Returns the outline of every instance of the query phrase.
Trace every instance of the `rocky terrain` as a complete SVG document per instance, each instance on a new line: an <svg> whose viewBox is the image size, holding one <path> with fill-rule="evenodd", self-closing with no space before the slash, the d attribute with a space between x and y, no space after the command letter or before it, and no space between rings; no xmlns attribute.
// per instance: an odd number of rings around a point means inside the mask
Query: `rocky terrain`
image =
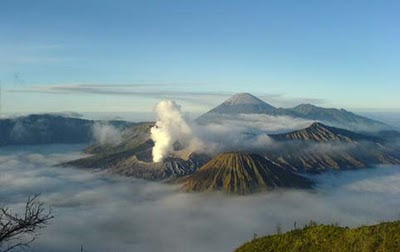
<svg viewBox="0 0 400 252"><path fill-rule="evenodd" d="M104 145L98 144L92 145L85 149L85 152L92 155L88 157L61 164L64 166L74 166L84 168L92 168L105 170L111 173L153 180L160 180L184 176L194 172L210 159L207 155L191 153L185 153L181 155L167 158L162 162L152 163L152 149L154 144L150 137L150 129L155 123L140 123L125 130L122 142L116 145Z"/></svg>
<svg viewBox="0 0 400 252"><path fill-rule="evenodd" d="M264 157L286 169L301 172L319 172L334 169L338 170L349 169L364 168L380 164L400 164L400 149L398 145L393 143L393 138L387 138L356 133L350 131L327 126L320 123L314 123L308 128L283 134L269 135L277 144L275 147L263 152Z"/></svg>
<svg viewBox="0 0 400 252"><path fill-rule="evenodd" d="M304 129L282 134L272 134L268 136L273 140L273 144L266 146L264 150L258 150L258 154L275 166L288 171L316 173L329 170L343 170L370 167L379 164L400 164L400 151L397 145L393 143L393 133L388 137L366 135L332 127L319 123L315 123ZM178 152L162 162L152 163L152 152L154 144L150 137L150 128L154 125L150 123L141 123L133 126L126 130L122 143L115 145L92 145L85 150L93 156L69 162L62 165L70 165L87 168L94 168L103 169L113 173L148 179L163 179L180 177L194 173L213 157L206 154Z"/></svg>
<svg viewBox="0 0 400 252"><path fill-rule="evenodd" d="M188 192L199 191L221 191L229 193L242 194L246 194L266 190L270 190L276 188L310 188L312 184L311 181L290 171L285 170L257 154L252 153L248 154L244 153L235 152L231 153L223 153L219 154L203 166L195 173L182 180L183 184L182 189Z"/></svg>

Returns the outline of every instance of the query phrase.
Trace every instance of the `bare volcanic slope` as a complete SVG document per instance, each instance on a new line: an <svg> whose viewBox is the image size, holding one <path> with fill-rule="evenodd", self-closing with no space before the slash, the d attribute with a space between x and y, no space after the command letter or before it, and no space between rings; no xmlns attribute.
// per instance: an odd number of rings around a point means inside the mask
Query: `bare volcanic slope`
<svg viewBox="0 0 400 252"><path fill-rule="evenodd" d="M289 188L310 188L313 183L309 180L292 172L283 169L275 165L258 154L248 154L235 152L229 153L221 153L208 162L195 173L183 179L183 190L190 192L193 191L221 191L229 193L242 194L247 194L259 191L268 190L280 187Z"/></svg>
<svg viewBox="0 0 400 252"><path fill-rule="evenodd" d="M260 153L269 161L287 170L299 172L321 172L334 169L341 170L369 167L378 164L400 164L400 153L399 146L392 143L391 138L365 135L342 129L327 126L321 123L315 123L307 128L283 134L269 135L277 143L271 149L271 145ZM154 144L150 137L150 129L155 123L139 123L125 130L124 140L119 145L93 145L86 149L92 156L62 164L86 168L93 168L102 169L112 173L141 178L156 180L174 178L188 175L194 173L211 158L207 155L192 153L179 152L167 158L162 162L156 163L152 162L152 149Z"/></svg>
<svg viewBox="0 0 400 252"><path fill-rule="evenodd" d="M277 143L276 147L268 150L263 154L267 159L283 167L300 172L320 172L333 169L338 170L370 167L379 164L400 164L400 149L398 145L394 144L388 139L380 137L365 135L342 129L327 126L321 123L314 123L310 127L303 129L283 134L269 135Z"/></svg>
<svg viewBox="0 0 400 252"><path fill-rule="evenodd" d="M183 176L194 173L200 167L209 160L209 156L193 153L189 153L184 156L167 157L163 162L152 163L152 149L154 144L150 137L150 129L155 123L143 123L134 126L126 130L123 142L117 145L93 145L87 148L86 152L94 155L61 164L61 166L73 166L83 168L87 168L100 169L115 174L152 180L161 180Z"/></svg>
<svg viewBox="0 0 400 252"><path fill-rule="evenodd" d="M308 127L304 129L294 131L287 133L282 134L270 135L274 140L282 141L283 140L297 140L304 141L327 142L334 142L339 141L349 143L355 143L359 141L369 141L373 142L378 143L384 142L384 139L377 137L357 133L347 130L328 126L324 124L319 122L315 122Z"/></svg>

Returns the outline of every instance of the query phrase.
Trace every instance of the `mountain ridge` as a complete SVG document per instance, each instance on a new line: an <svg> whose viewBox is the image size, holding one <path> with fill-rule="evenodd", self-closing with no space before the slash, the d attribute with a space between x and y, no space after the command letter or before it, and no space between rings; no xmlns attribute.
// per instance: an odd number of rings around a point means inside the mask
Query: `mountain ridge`
<svg viewBox="0 0 400 252"><path fill-rule="evenodd" d="M115 120L108 121L92 120L66 116L59 114L30 114L32 115L0 119L0 146L13 145L36 144L43 144L64 143L68 144L77 143L90 143L93 139L93 126L97 123L107 123L118 129L124 129L136 124L131 122Z"/></svg>
<svg viewBox="0 0 400 252"><path fill-rule="evenodd" d="M400 152L398 148L392 147L392 140L393 134L389 134L389 139L366 135L328 126L321 123L315 123L306 128L286 133L267 135L275 142L270 146L266 146L264 150L260 149L256 152L275 165L287 170L304 173L317 173L329 170L345 170L369 167L378 164L400 164ZM185 153L184 157L178 151L175 156L168 157L165 161L158 164L152 162L152 149L154 144L150 137L150 128L154 125L151 123L139 125L135 125L125 131L131 133L124 137L124 141L117 146L101 145L94 145L86 149L92 156L62 164L86 168L99 168L114 173L153 180L174 178L193 174L211 159L213 155L205 155L193 153ZM149 168L155 167L154 171Z"/></svg>
<svg viewBox="0 0 400 252"><path fill-rule="evenodd" d="M315 122L308 127L303 129L292 131L287 133L279 134L270 134L269 136L276 140L311 140L317 142L341 141L349 143L352 143L357 140L371 141L380 142L384 141L378 137L368 135L354 132L344 129L328 126L324 124L319 122Z"/></svg>
<svg viewBox="0 0 400 252"><path fill-rule="evenodd" d="M370 131L393 130L394 127L378 121L362 116L353 113L344 109L328 108L319 107L311 104L300 104L292 108L277 108L254 96L248 93L240 93L234 95L219 105L198 117L196 121L203 124L218 121L221 114L235 115L236 114L265 114L273 116L287 116L295 118L302 118L302 119L319 121L331 126L342 128L355 131ZM235 103L238 99L240 102Z"/></svg>

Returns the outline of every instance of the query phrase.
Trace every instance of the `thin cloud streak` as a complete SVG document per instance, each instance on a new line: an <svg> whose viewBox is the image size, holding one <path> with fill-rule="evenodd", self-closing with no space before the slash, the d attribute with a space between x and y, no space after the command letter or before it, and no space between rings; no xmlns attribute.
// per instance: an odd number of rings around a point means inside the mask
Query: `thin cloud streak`
<svg viewBox="0 0 400 252"><path fill-rule="evenodd" d="M212 92L204 92L172 90L170 88L182 87L182 89L190 89L201 84L198 83L181 84L165 83L155 84L157 83L117 84L76 84L48 85L34 86L17 89L8 89L7 92L20 93L41 93L58 95L56 94L80 94L97 95L120 96L135 96L162 99L173 99L206 105L214 106L222 102L233 94L232 92L222 92L218 91ZM320 99L296 97L288 97L284 94L262 94L254 93L266 102L278 107L291 107L303 103L322 104L326 102L324 99ZM168 88L169 90L162 90L162 88Z"/></svg>

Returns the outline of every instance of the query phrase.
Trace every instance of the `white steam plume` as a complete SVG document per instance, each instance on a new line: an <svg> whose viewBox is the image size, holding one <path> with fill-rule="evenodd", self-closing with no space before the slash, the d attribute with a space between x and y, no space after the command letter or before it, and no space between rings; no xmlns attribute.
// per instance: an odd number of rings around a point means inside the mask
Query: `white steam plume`
<svg viewBox="0 0 400 252"><path fill-rule="evenodd" d="M178 140L189 139L192 134L192 129L186 121L181 111L180 106L173 101L161 101L156 105L155 111L157 115L157 121L155 126L151 128L151 137L155 144L152 150L153 158L153 162L161 162L169 152L173 150L174 143Z"/></svg>

